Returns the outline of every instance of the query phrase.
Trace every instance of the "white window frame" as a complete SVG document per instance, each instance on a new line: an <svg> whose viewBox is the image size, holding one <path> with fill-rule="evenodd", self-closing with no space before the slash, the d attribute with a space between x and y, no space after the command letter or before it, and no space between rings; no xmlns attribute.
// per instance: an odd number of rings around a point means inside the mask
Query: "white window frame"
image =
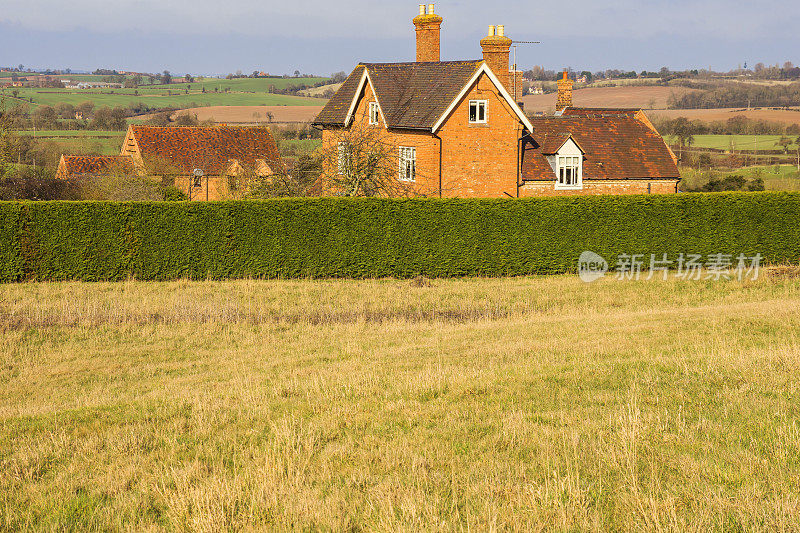
<svg viewBox="0 0 800 533"><path fill-rule="evenodd" d="M352 147L346 142L343 141L338 143L338 165L337 170L339 175L343 175L347 174L351 171L352 163Z"/></svg>
<svg viewBox="0 0 800 533"><path fill-rule="evenodd" d="M556 155L556 181L555 188L558 190L579 190L583 188L582 179L582 167L583 155Z"/></svg>
<svg viewBox="0 0 800 533"><path fill-rule="evenodd" d="M410 182L416 182L416 147L400 147L399 149L399 169L398 177L399 181Z"/></svg>
<svg viewBox="0 0 800 533"><path fill-rule="evenodd" d="M369 102L369 125L379 125L381 116L380 111L380 107L378 102Z"/></svg>
<svg viewBox="0 0 800 533"><path fill-rule="evenodd" d="M469 103L468 116L468 120L470 124L486 124L488 121L488 100L470 100ZM472 109L474 105L476 108L476 112L475 114L476 120L472 120ZM482 107L483 113L483 119L480 118L480 111Z"/></svg>

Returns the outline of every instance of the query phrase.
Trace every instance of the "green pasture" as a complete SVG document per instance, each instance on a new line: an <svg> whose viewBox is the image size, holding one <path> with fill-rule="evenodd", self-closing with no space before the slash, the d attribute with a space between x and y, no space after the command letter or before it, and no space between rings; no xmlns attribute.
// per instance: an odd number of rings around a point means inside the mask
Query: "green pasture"
<svg viewBox="0 0 800 533"><path fill-rule="evenodd" d="M223 91L226 89L236 92L245 92L268 93L272 86L280 90L293 86L307 85L311 86L321 82L325 82L329 78L317 77L309 78L245 78L233 79L207 78L196 78L194 82L186 84L177 84L145 86L144 89L154 88L165 90L185 89L187 86L191 86L191 90L196 90L201 91L204 86L207 92L216 90Z"/></svg>
<svg viewBox="0 0 800 533"><path fill-rule="evenodd" d="M693 188L706 183L712 179L720 179L730 175L742 176L750 180L761 178L764 182L765 189L769 191L800 191L800 169L795 165L773 165L769 166L759 166L745 167L733 170L700 170L688 168L682 169L681 175L683 179L683 183Z"/></svg>
<svg viewBox="0 0 800 533"><path fill-rule="evenodd" d="M739 151L768 150L783 149L776 144L784 136L778 135L695 135L694 140L691 146L695 148L715 149L728 151L732 150ZM669 145L677 145L679 141L675 136L664 136ZM795 142L789 146L789 150L796 150L797 146L796 141L798 136L794 135L785 136Z"/></svg>
<svg viewBox="0 0 800 533"><path fill-rule="evenodd" d="M285 155L296 155L309 154L313 152L321 146L321 139L283 139L277 141L282 154Z"/></svg>
<svg viewBox="0 0 800 533"><path fill-rule="evenodd" d="M112 136L115 137L124 136L124 132L114 131L75 130L38 130L34 132L33 130L21 130L16 132L17 134L22 135L34 136L38 138L100 138Z"/></svg>
<svg viewBox="0 0 800 533"><path fill-rule="evenodd" d="M236 92L215 92L207 88L204 94L200 85L192 84L192 89L186 92L187 85L182 84L159 89L150 87L135 89L91 89L87 90L69 89L49 89L30 88L12 89L8 88L0 90L0 97L6 97L8 106L17 103L26 103L34 107L45 105L54 106L60 103L77 105L90 100L98 107L125 107L135 104L142 103L154 108L172 107L177 108L212 106L323 106L326 100L268 93ZM13 98L13 91L18 91L18 98Z"/></svg>
<svg viewBox="0 0 800 533"><path fill-rule="evenodd" d="M57 145L61 153L73 155L119 155L124 138L124 132L115 132L114 136L98 137L86 136L64 137L39 137L37 133L37 142L44 143L53 143Z"/></svg>

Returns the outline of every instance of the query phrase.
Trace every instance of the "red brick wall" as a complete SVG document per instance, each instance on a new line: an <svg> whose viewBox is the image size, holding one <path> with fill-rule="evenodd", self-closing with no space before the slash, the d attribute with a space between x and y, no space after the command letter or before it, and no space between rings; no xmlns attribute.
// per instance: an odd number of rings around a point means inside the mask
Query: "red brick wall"
<svg viewBox="0 0 800 533"><path fill-rule="evenodd" d="M640 194L676 194L676 186L679 180L583 180L583 190L556 190L554 181L528 181L520 188L520 197L568 196L577 195L617 195Z"/></svg>
<svg viewBox="0 0 800 533"><path fill-rule="evenodd" d="M482 75L463 101L459 104L438 133L443 140L443 195L463 197L516 197L518 168L518 143L522 130L519 120L486 75ZM469 100L487 100L487 124L469 124Z"/></svg>
<svg viewBox="0 0 800 533"><path fill-rule="evenodd" d="M386 164L398 170L394 177L399 175L399 147L417 148L417 180L412 185L405 182L400 183L400 187L409 187L411 195L426 196L439 196L439 140L428 132L403 132L387 131L382 120L378 126L369 126L369 103L376 101L371 86L366 84L365 91L356 108L351 130L366 130L370 133L355 137L372 139L372 131L380 139L390 160ZM346 139L347 135L327 128L322 134L322 149L328 160L325 164L327 173L335 172L338 163L335 159L337 154L336 147L339 141ZM332 184L321 183L321 189L325 195L335 193Z"/></svg>
<svg viewBox="0 0 800 533"><path fill-rule="evenodd" d="M211 176L201 178L201 187L194 187L194 177L181 176L175 178L174 186L189 196L191 201L215 201L232 199L233 197L229 188L229 180L227 176Z"/></svg>

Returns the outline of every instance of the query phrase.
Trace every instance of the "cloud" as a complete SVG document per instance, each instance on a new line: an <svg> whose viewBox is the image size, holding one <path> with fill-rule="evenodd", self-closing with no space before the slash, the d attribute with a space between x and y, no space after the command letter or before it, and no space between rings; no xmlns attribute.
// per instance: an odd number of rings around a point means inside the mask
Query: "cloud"
<svg viewBox="0 0 800 533"><path fill-rule="evenodd" d="M229 0L221 2L216 0L74 0L4 0L0 21L18 24L29 29L115 31L167 31L179 34L202 34L229 33L253 36L277 35L291 37L343 37L359 35L368 38L399 37L411 31L411 19L416 12L416 3L384 0L309 0L297 1ZM482 31L488 24L506 24L512 35L555 37L563 36L644 37L654 34L689 36L699 32L713 37L760 36L792 32L800 18L797 4L783 0L762 0L757 3L734 0L612 0L601 2L594 0L562 0L558 2L535 2L512 0L501 4L472 0L446 0L437 3L438 10L445 18L445 29L456 38Z"/></svg>
<svg viewBox="0 0 800 533"><path fill-rule="evenodd" d="M210 72L251 71L256 68L278 72L293 72L295 68L322 73L349 68L358 61L394 61L414 58L414 30L411 21L417 11L417 3L382 0L281 0L41 0L4 0L0 15L0 64L22 63L47 67L112 67L159 71L165 68L177 71ZM505 24L510 37L520 40L542 40L543 45L520 48L519 65L571 66L594 69L609 68L701 67L731 68L742 62L800 60L789 55L800 49L796 28L800 25L800 6L784 0L763 0L757 3L734 0L561 0L557 2L444 0L436 3L437 11L446 19L442 28L442 50L444 59L478 58L481 52L477 44L489 24Z"/></svg>

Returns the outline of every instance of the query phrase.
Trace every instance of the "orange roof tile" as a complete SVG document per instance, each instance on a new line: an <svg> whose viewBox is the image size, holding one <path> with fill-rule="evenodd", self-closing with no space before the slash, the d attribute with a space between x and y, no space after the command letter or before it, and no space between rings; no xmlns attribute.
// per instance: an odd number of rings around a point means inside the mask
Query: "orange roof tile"
<svg viewBox="0 0 800 533"><path fill-rule="evenodd" d="M133 162L129 156L92 156L62 155L64 177L86 177L106 175L117 172L122 173L128 173L134 170Z"/></svg>
<svg viewBox="0 0 800 533"><path fill-rule="evenodd" d="M524 139L522 174L523 180L555 180L555 174L546 157L547 148L559 143L568 136L572 137L584 152L583 179L654 179L658 178L675 179L680 178L680 173L665 142L659 134L631 115L625 112L614 114L569 115L558 117L535 117L531 119L534 129L531 135Z"/></svg>
<svg viewBox="0 0 800 533"><path fill-rule="evenodd" d="M243 166L257 167L260 159L273 169L280 165L280 158L276 144L269 129L261 127L158 127L131 125L131 129L145 163L152 161L162 161L187 174L196 169L201 169L208 175L221 175L229 170L234 161Z"/></svg>

